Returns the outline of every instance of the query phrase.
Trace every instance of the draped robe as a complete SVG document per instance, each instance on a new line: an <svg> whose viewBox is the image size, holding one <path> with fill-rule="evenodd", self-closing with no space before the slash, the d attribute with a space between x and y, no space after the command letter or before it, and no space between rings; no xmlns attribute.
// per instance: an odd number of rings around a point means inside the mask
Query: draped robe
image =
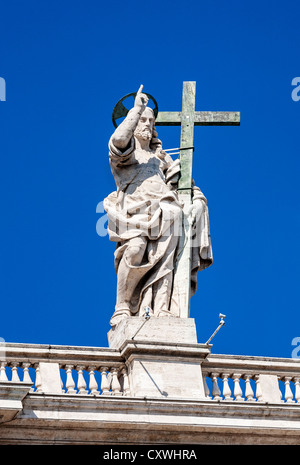
<svg viewBox="0 0 300 465"><path fill-rule="evenodd" d="M104 201L104 207L108 216L108 231L110 240L116 242L115 261L115 269L118 277L121 260L126 261L126 275L125 280L127 301L131 315L143 315L144 307L149 305L155 316L179 316L178 296L174 276L179 249L179 237L181 229L183 206L178 198L176 188L180 167L162 150L157 148L149 152L136 150L133 136L129 145L124 151L119 150L110 139L109 146L109 156L111 168L117 187L117 191L111 193ZM207 203L205 198L199 188L193 187L194 201L200 213L196 214L192 229L192 246L191 294L196 293L197 281L197 272L211 265L212 259ZM141 263L133 265L127 261L125 251L130 245L132 239L138 237L144 237L148 243Z"/></svg>

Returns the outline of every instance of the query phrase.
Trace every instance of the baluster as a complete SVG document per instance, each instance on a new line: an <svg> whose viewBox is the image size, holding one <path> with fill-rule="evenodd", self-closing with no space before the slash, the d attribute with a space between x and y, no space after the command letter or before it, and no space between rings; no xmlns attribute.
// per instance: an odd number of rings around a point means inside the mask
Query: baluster
<svg viewBox="0 0 300 465"><path fill-rule="evenodd" d="M76 394L75 385L75 383L72 374L73 365L65 365L66 372L67 376L66 382L67 394Z"/></svg>
<svg viewBox="0 0 300 465"><path fill-rule="evenodd" d="M300 377L294 377L293 379L295 386L295 398L297 403L300 403Z"/></svg>
<svg viewBox="0 0 300 465"><path fill-rule="evenodd" d="M121 388L120 383L118 377L118 369L116 368L112 368L111 372L112 374L112 379L111 383L112 395L120 395L121 393Z"/></svg>
<svg viewBox="0 0 300 465"><path fill-rule="evenodd" d="M101 376L101 387L102 395L110 395L110 380L109 380L107 375L108 367L102 367L100 368Z"/></svg>
<svg viewBox="0 0 300 465"><path fill-rule="evenodd" d="M31 365L32 364L23 362L21 366L22 366L23 372L23 383L29 383L33 384L33 383L30 376L29 372L29 368Z"/></svg>
<svg viewBox="0 0 300 465"><path fill-rule="evenodd" d="M255 396L257 400L257 402L263 402L263 396L260 383L260 379L259 375L255 375L254 378L256 385L256 391Z"/></svg>
<svg viewBox="0 0 300 465"><path fill-rule="evenodd" d="M243 378L244 378L246 387L245 388L245 396L247 401L250 402L254 402L254 393L252 389L250 381L252 377L251 375L244 375Z"/></svg>
<svg viewBox="0 0 300 465"><path fill-rule="evenodd" d="M227 373L223 373L221 377L223 381L223 393L222 393L225 400L232 400L231 394L231 390L228 381L228 377L231 375Z"/></svg>
<svg viewBox="0 0 300 465"><path fill-rule="evenodd" d="M96 367L94 366L89 366L88 368L90 380L89 378L89 389L91 394L94 395L99 395L98 386L97 382L95 378L95 373Z"/></svg>
<svg viewBox="0 0 300 465"><path fill-rule="evenodd" d="M41 378L40 371L39 363L35 363L34 366L36 373L35 388L36 386L36 393L42 393L42 382Z"/></svg>
<svg viewBox="0 0 300 465"><path fill-rule="evenodd" d="M0 381L3 382L8 382L8 379L6 373L6 362L4 361L2 361L0 367Z"/></svg>
<svg viewBox="0 0 300 465"><path fill-rule="evenodd" d="M65 372L65 369L64 371L65 365L62 363L59 364L60 375L60 379L61 391L63 394L67 392L66 391L64 388L64 380L63 382L64 375L62 377L62 370L64 374Z"/></svg>
<svg viewBox="0 0 300 465"><path fill-rule="evenodd" d="M83 395L88 394L88 391L86 389L86 383L83 375L83 371L85 368L86 367L80 365L76 367L76 369L78 373L77 389L79 390L79 394Z"/></svg>
<svg viewBox="0 0 300 465"><path fill-rule="evenodd" d="M124 367L121 372L121 374L123 378L123 395L125 396L129 396L130 394L129 378L127 373L127 369Z"/></svg>
<svg viewBox="0 0 300 465"><path fill-rule="evenodd" d="M19 363L17 362L13 362L9 365L11 365L12 373L12 377L11 381L13 382L20 383L20 379L18 375L17 368L19 365Z"/></svg>
<svg viewBox="0 0 300 465"><path fill-rule="evenodd" d="M285 385L285 392L284 396L286 401L286 403L294 403L293 396L293 394L290 387L290 382L292 378L293 377L285 377L283 378Z"/></svg>
<svg viewBox="0 0 300 465"><path fill-rule="evenodd" d="M33 384L32 385L32 387L31 387L29 392L31 393L34 392L34 385L29 373L29 368L31 365L32 364L28 363L23 362L22 364L23 374L23 383Z"/></svg>
<svg viewBox="0 0 300 465"><path fill-rule="evenodd" d="M208 373L204 372L203 375L203 379L204 389L205 397L209 399L212 399L211 395L210 397L210 392L207 382L207 377L209 377Z"/></svg>
<svg viewBox="0 0 300 465"><path fill-rule="evenodd" d="M283 393L280 387L280 384L281 378L278 374L277 377L278 386L280 395L280 402L283 403L285 402L284 399Z"/></svg>
<svg viewBox="0 0 300 465"><path fill-rule="evenodd" d="M240 382L241 374L233 374L232 377L233 377L234 385L234 393L235 401L244 401L242 394L243 394L240 386Z"/></svg>
<svg viewBox="0 0 300 465"><path fill-rule="evenodd" d="M217 377L220 375L217 373L211 373L212 381L212 392L213 400L219 401L220 400L221 400L220 394L221 394L218 384Z"/></svg>
<svg viewBox="0 0 300 465"><path fill-rule="evenodd" d="M65 391L63 381L61 376L61 387L62 393L63 393L67 392Z"/></svg>

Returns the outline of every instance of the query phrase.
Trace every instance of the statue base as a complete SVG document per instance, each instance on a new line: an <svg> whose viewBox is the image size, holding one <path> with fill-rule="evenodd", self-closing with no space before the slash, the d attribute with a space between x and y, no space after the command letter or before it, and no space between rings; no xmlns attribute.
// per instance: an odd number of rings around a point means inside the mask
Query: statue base
<svg viewBox="0 0 300 465"><path fill-rule="evenodd" d="M108 339L109 347L119 349L126 340L131 340L134 336L134 340L167 343L178 343L197 344L197 334L194 319L190 318L185 319L174 317L160 317L158 318L153 316L146 320L142 317L131 317L123 319L120 323L112 328L108 333Z"/></svg>
<svg viewBox="0 0 300 465"><path fill-rule="evenodd" d="M148 320L138 317L130 317L123 320L108 332L109 348L118 349L123 357L127 366L131 392L134 397L151 398L163 397L193 399L201 399L205 398L201 364L210 353L210 346L197 343L197 337L194 319L190 318L185 319L173 317L160 318L152 317Z"/></svg>

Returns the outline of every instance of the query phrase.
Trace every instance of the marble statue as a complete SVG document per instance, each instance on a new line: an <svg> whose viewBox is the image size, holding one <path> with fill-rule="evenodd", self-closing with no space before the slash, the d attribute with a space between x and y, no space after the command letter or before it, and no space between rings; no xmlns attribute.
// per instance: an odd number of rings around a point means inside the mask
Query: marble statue
<svg viewBox="0 0 300 465"><path fill-rule="evenodd" d="M162 148L162 143L157 137L153 110L147 106L148 98L142 91L142 85L136 95L134 106L112 135L109 142L109 159L112 173L118 190L111 193L104 201L104 207L107 213L109 238L116 243L115 260L115 268L117 275L117 298L115 310L110 322L111 326L118 324L122 319L132 316L143 316L147 306L150 314L156 317L170 316L179 317L178 293L174 275L179 254L179 240L182 222L183 206L177 191L177 185L180 174L180 159L174 161ZM190 215L192 241L191 266L191 296L196 292L197 282L197 272L212 265L212 258L207 201L199 188L193 185L193 200Z"/></svg>

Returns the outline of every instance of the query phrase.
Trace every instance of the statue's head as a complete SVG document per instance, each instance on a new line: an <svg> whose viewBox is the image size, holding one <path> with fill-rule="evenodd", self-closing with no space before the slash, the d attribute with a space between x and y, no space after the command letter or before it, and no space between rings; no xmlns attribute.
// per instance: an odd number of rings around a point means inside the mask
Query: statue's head
<svg viewBox="0 0 300 465"><path fill-rule="evenodd" d="M140 139L144 141L147 140L151 141L151 140L156 133L156 137L157 135L154 126L155 122L155 118L153 110L150 107L146 107L146 108L141 115L137 126L134 132L134 136L138 139Z"/></svg>

